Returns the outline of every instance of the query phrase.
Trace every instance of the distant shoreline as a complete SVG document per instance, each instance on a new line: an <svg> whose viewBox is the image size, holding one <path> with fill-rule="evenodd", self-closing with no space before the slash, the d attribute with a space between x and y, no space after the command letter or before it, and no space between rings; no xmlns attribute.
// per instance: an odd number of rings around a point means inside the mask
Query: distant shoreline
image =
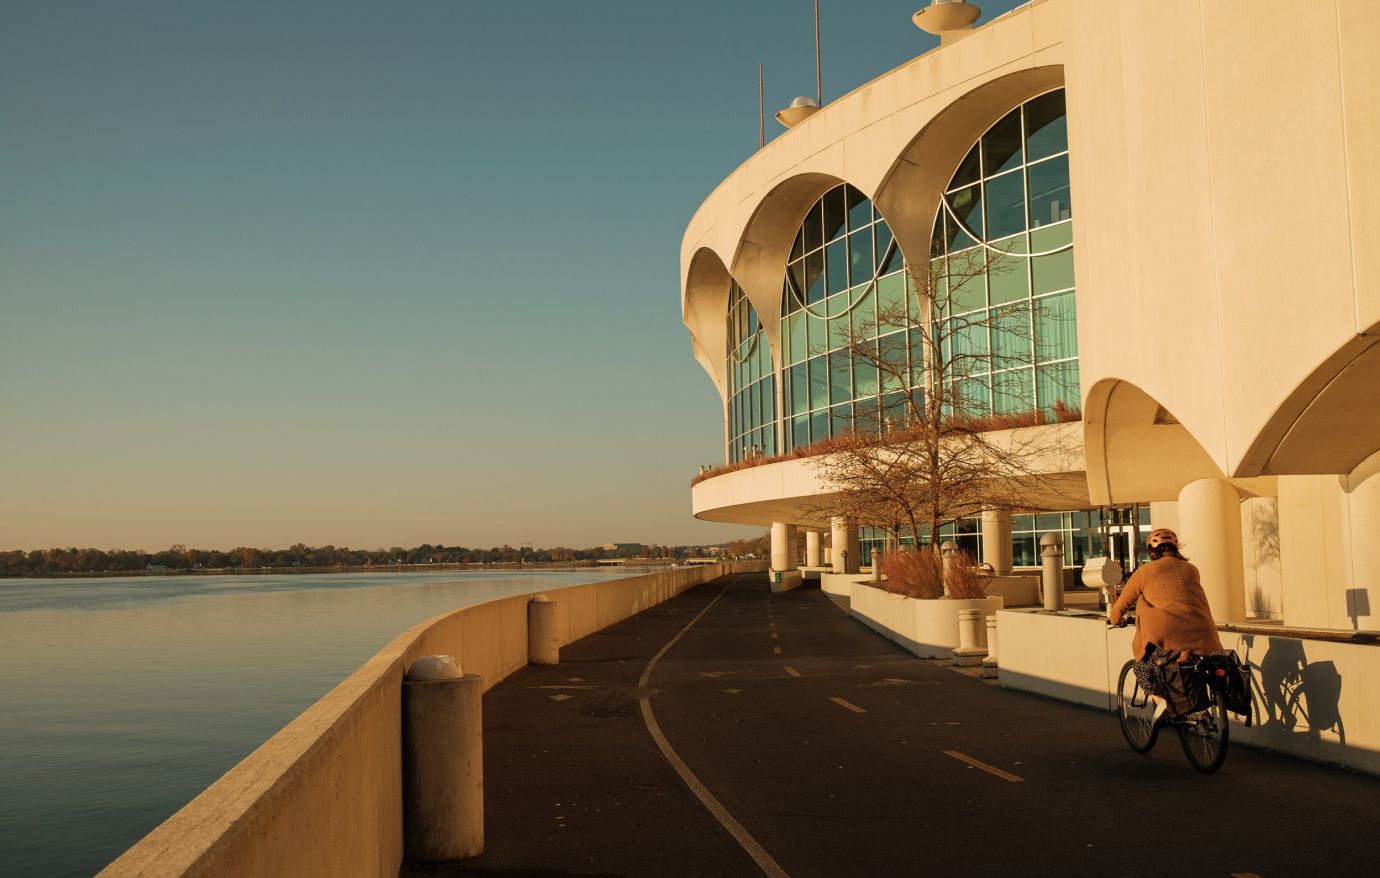
<svg viewBox="0 0 1380 878"><path fill-rule="evenodd" d="M229 575L254 576L258 575L360 573L458 572L497 570L512 571L549 571L599 568L620 569L624 567L667 567L677 563L669 559L629 559L623 564L600 564L594 561L526 563L510 562L433 563L377 565L343 565L323 567L293 566L268 566L252 568L196 568L40 573L11 576L0 575L0 581L7 579L87 579L137 577L163 577Z"/></svg>

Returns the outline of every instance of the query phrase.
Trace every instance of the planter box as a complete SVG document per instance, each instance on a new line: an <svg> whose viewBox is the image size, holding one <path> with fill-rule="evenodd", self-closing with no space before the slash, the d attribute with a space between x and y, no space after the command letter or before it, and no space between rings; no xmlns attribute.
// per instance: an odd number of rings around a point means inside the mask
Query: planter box
<svg viewBox="0 0 1380 878"><path fill-rule="evenodd" d="M850 612L870 627L920 657L950 657L959 644L959 611L978 608L986 616L992 615L1003 608L1003 599L998 596L976 599L916 599L889 593L865 583L854 582L850 591ZM985 647L985 629L984 641L977 645Z"/></svg>

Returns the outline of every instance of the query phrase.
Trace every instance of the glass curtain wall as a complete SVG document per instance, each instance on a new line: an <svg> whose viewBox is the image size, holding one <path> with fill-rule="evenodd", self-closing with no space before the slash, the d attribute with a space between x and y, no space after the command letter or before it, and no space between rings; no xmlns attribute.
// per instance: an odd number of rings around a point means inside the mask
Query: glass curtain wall
<svg viewBox="0 0 1380 878"><path fill-rule="evenodd" d="M873 432L883 428L890 417L904 417L906 395L924 382L919 361L912 370L904 320L878 319L915 310L907 289L904 260L885 220L861 191L843 183L830 190L810 208L794 240L783 282L782 304L783 374L783 430L785 450L802 448L833 435L855 430ZM853 358L849 340L866 339L895 366L880 371L875 363Z"/></svg>
<svg viewBox="0 0 1380 878"><path fill-rule="evenodd" d="M776 397L772 359L769 344L755 309L737 283L733 281L730 291L727 330L727 360L730 389L728 412L729 431L728 458L731 463L757 456L769 456L775 453Z"/></svg>
<svg viewBox="0 0 1380 878"><path fill-rule="evenodd" d="M1151 530L1149 505L1141 505L1135 508L1089 509L1065 512L1018 514L1012 517L1012 561L1015 568L1038 568L1041 564L1039 540L1047 533L1058 533L1063 539L1065 550L1065 566L1081 568L1088 558L1109 555L1122 561L1129 570L1148 560L1145 542ZM982 525L980 517L969 517L941 527L940 543L952 540L981 563L985 560L981 548ZM886 533L878 528L860 527L860 550L864 564L870 561L872 547L886 552ZM910 547L916 544L913 534L905 533L901 541L903 546ZM926 527L920 535L920 546L929 546L931 541Z"/></svg>
<svg viewBox="0 0 1380 878"><path fill-rule="evenodd" d="M955 330L939 334L949 342L944 355L961 365L945 375L967 412L1014 414L1040 410L1050 415L1060 408L1076 409L1080 403L1072 241L1072 220L1064 92L1058 89L1033 99L1007 114L986 132L963 159L946 190L934 226L931 266L936 301Z"/></svg>

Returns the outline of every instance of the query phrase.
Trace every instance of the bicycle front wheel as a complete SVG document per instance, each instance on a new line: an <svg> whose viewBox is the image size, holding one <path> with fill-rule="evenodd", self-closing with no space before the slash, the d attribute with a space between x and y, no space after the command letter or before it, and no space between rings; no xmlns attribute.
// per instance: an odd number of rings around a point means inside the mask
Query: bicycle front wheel
<svg viewBox="0 0 1380 878"><path fill-rule="evenodd" d="M1159 727L1154 718L1154 705L1134 673L1134 661L1128 661L1121 670L1117 686L1117 707L1120 724L1124 737L1133 751L1140 753L1148 753L1156 743Z"/></svg>
<svg viewBox="0 0 1380 878"><path fill-rule="evenodd" d="M1229 742L1229 726L1225 707L1219 699L1219 693L1210 689L1208 707L1194 715L1179 726L1180 739L1186 756L1195 769L1204 773L1216 772L1225 761Z"/></svg>

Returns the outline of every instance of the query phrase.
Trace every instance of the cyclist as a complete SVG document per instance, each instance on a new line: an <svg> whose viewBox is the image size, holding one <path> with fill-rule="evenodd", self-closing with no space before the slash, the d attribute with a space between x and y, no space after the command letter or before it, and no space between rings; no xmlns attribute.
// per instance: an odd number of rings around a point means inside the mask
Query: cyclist
<svg viewBox="0 0 1380 878"><path fill-rule="evenodd" d="M1132 646L1133 658L1137 663L1136 673L1156 701L1155 719L1165 711L1166 703L1156 692L1151 664L1146 654L1147 643L1159 648L1204 654L1223 649L1197 569L1179 551L1177 535L1170 529L1160 528L1152 531L1147 541L1147 547L1152 560L1138 568L1128 581L1125 589L1108 614L1108 624L1121 626L1126 612L1133 607L1137 608L1136 631Z"/></svg>

